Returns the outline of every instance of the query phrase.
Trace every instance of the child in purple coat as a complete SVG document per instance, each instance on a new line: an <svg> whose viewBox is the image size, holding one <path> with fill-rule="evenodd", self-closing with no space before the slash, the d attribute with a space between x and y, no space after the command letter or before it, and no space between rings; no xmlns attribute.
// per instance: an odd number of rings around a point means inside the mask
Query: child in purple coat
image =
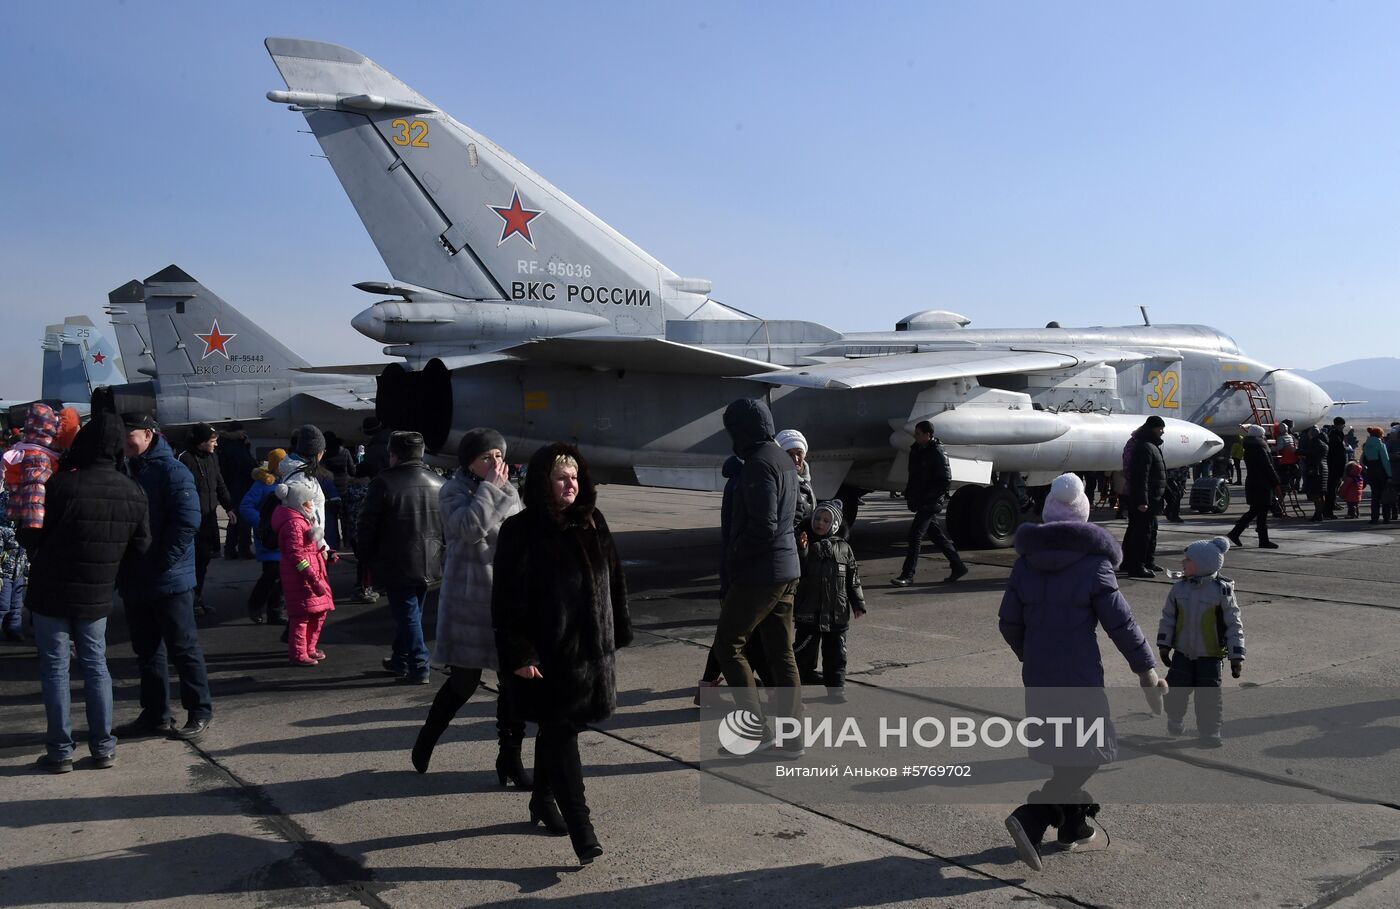
<svg viewBox="0 0 1400 909"><path fill-rule="evenodd" d="M1036 702L1064 696L1038 689L1085 689L1079 711L1104 718L1109 734L1103 747L1031 749L1031 759L1051 765L1052 777L1005 821L1022 860L1036 871L1041 869L1039 845L1048 828L1056 826L1058 842L1070 847L1090 842L1096 833L1085 821L1100 810L1083 787L1100 765L1114 759L1116 751L1104 688L1104 673L1096 630L1101 626L1149 692L1149 704L1160 713L1160 690L1167 684L1157 676L1153 652L1118 587L1114 572L1123 557L1118 544L1106 530L1088 522L1089 506L1081 479L1069 473L1055 479L1042 513L1044 524L1024 524L1017 532L1014 545L1018 553L999 612L1000 632L1021 661L1029 716L1045 715Z"/></svg>

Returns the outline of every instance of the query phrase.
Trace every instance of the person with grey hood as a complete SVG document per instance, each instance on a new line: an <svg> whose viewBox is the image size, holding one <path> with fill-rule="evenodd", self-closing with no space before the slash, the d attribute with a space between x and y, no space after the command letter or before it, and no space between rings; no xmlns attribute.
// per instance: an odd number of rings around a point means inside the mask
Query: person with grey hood
<svg viewBox="0 0 1400 909"><path fill-rule="evenodd" d="M801 719L802 711L799 674L792 647L794 602L801 571L793 528L798 496L798 476L793 462L774 441L775 421L762 400L738 399L727 407L722 420L732 440L734 453L744 461L729 517L731 530L726 557L730 589L723 600L713 648L729 685L735 690L736 705L762 716L753 673L744 653L745 644L756 633L762 641L777 692L780 715Z"/></svg>
<svg viewBox="0 0 1400 909"><path fill-rule="evenodd" d="M1167 596L1158 631L1157 645L1163 664L1169 666L1166 680L1170 688L1165 697L1168 735L1182 735L1187 702L1195 688L1195 714L1200 742L1207 747L1220 747L1223 710L1221 691L1223 661L1228 657L1234 679L1241 677L1245 655L1244 631L1232 581L1219 575L1231 545L1225 537L1194 541L1186 547L1182 577L1176 581Z"/></svg>
<svg viewBox="0 0 1400 909"><path fill-rule="evenodd" d="M321 531L320 548L324 551L330 549L324 538L326 525L326 498L317 475L318 467L326 451L326 440L321 430L313 424L304 424L294 431L292 438L292 447L278 466L280 481L290 486L300 485L305 487L307 495L314 504L311 525Z"/></svg>
<svg viewBox="0 0 1400 909"><path fill-rule="evenodd" d="M513 783L517 788L530 789L533 781L521 762L521 745L525 728L516 704L509 673L501 673L491 614L494 557L501 524L523 508L515 488L509 481L505 457L507 445L503 436L492 428L469 429L458 445L459 470L438 490L445 548L445 566L439 595L434 660L448 668L449 676L437 693L411 753L412 763L419 773L427 772L435 745L455 715L478 688L485 668L497 673L498 695L496 709L499 750L496 765L499 784Z"/></svg>
<svg viewBox="0 0 1400 909"><path fill-rule="evenodd" d="M816 506L810 519L810 534L801 548L802 574L794 607L796 631L794 650L803 684L825 684L829 699L844 703L847 660L846 636L851 620L866 614L858 562L850 545L843 537L841 502L825 501ZM816 670L818 654L822 660L822 674L818 676Z"/></svg>

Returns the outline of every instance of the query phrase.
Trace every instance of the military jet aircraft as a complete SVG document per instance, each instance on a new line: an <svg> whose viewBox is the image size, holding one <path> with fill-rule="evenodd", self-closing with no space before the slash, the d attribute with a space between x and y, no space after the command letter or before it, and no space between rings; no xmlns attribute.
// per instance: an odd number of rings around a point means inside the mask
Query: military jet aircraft
<svg viewBox="0 0 1400 909"><path fill-rule="evenodd" d="M375 374L383 366L314 367L178 267L173 264L143 281L131 281L110 293L107 312L112 321L125 364L147 379L113 387L119 411L153 410L164 428L204 422L215 424L241 420L254 443L264 448L285 445L293 428L310 422L350 439L359 436L361 419L374 411Z"/></svg>
<svg viewBox="0 0 1400 909"><path fill-rule="evenodd" d="M1006 546L1020 516L1020 483L1042 484L1061 471L1119 470L1125 439L1149 412L1167 420L1164 454L1170 466L1189 465L1217 452L1223 444L1209 426L1233 432L1254 414L1246 396L1224 386L1224 380L1254 381L1271 396L1275 414L1305 426L1323 417L1332 402L1311 382L1244 357L1231 338L1209 327L1180 325L971 331L966 318L938 310L901 319L893 332L843 333L809 322L759 319L709 298L710 282L675 274L490 140L457 121L369 59L351 49L308 40L271 38L265 43L288 88L266 96L302 113L395 279L417 287L366 283L361 289L394 295L357 315L351 324L406 360L387 368L379 378L377 411L390 426L420 429L433 450L452 451L461 432L475 425L493 424L520 450L561 438L581 444L603 481L716 490L730 443L722 427L722 409L736 397L766 397L779 424L807 434L817 493L902 488L911 428L929 418L949 450L960 489L949 509L950 529L965 542Z"/></svg>
<svg viewBox="0 0 1400 909"><path fill-rule="evenodd" d="M118 350L86 315L70 315L60 324L48 326L42 343L43 357L41 399L48 401L60 401L67 405L86 407L95 386L122 384L126 380Z"/></svg>
<svg viewBox="0 0 1400 909"><path fill-rule="evenodd" d="M36 401L47 403L57 408L72 407L83 419L88 415L92 390L100 385L110 385L126 382L117 350L86 315L69 315L62 324L47 325L41 345L42 353L41 393ZM4 430L7 434L10 426L22 426L32 401L15 403L0 402L5 415Z"/></svg>

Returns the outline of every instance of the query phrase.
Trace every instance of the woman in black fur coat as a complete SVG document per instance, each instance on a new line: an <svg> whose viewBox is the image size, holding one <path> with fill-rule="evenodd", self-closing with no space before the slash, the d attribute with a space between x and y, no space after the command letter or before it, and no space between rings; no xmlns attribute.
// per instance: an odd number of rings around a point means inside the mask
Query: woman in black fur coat
<svg viewBox="0 0 1400 909"><path fill-rule="evenodd" d="M587 724L609 718L616 708L615 650L632 642L621 563L603 515L595 508L596 490L581 454L572 446L556 442L538 450L530 460L523 496L524 510L502 524L495 557L492 613L502 673L513 673L523 715L539 724L530 821L548 822L557 805L580 861L586 865L602 853L586 804L577 735Z"/></svg>

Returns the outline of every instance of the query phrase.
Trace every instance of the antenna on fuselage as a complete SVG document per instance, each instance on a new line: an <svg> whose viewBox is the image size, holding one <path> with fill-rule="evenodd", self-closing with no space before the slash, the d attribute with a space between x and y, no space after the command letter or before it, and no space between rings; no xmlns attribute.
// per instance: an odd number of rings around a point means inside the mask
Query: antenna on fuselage
<svg viewBox="0 0 1400 909"><path fill-rule="evenodd" d="M1151 327L1150 319L1148 315L1147 308L1144 304L1139 306L1145 326Z"/></svg>

